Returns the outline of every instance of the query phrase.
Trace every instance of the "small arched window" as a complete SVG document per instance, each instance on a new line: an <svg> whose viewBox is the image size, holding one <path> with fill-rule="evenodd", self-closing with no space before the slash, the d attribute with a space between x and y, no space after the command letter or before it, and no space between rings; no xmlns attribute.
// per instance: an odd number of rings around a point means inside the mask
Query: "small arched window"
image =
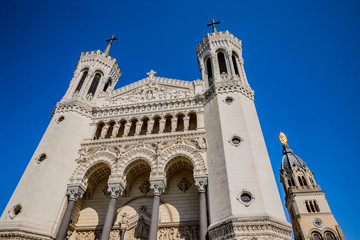
<svg viewBox="0 0 360 240"><path fill-rule="evenodd" d="M316 232L313 232L312 235L312 240L323 240L322 235L321 237L320 233Z"/></svg>
<svg viewBox="0 0 360 240"><path fill-rule="evenodd" d="M209 57L206 61L206 66L207 70L208 80L209 87L213 85L213 76L212 69L211 60Z"/></svg>
<svg viewBox="0 0 360 240"><path fill-rule="evenodd" d="M303 175L301 179L302 181L304 186L307 186L307 183Z"/></svg>
<svg viewBox="0 0 360 240"><path fill-rule="evenodd" d="M220 74L225 73L227 73L227 69L226 64L224 53L220 52L217 55L218 59Z"/></svg>
<svg viewBox="0 0 360 240"><path fill-rule="evenodd" d="M300 186L304 186L303 182L300 176L298 176L298 179Z"/></svg>
<svg viewBox="0 0 360 240"><path fill-rule="evenodd" d="M234 67L235 75L239 75L239 73L237 63L237 58L233 53L232 58L233 65Z"/></svg>
<svg viewBox="0 0 360 240"><path fill-rule="evenodd" d="M80 80L76 88L75 92L79 92L80 91L83 84L87 76L88 72L89 71L84 71Z"/></svg>
<svg viewBox="0 0 360 240"><path fill-rule="evenodd" d="M319 206L318 205L316 201L314 199L313 203L314 201L314 205L316 212L320 212Z"/></svg>
<svg viewBox="0 0 360 240"><path fill-rule="evenodd" d="M94 77L88 92L88 94L90 94L94 95L98 86L98 85L100 81L101 75L98 73L96 73Z"/></svg>
<svg viewBox="0 0 360 240"><path fill-rule="evenodd" d="M106 90L107 90L109 86L111 86L112 83L111 78L109 78L104 87L103 91L106 92Z"/></svg>
<svg viewBox="0 0 360 240"><path fill-rule="evenodd" d="M328 240L335 240L335 238L334 234L330 232L326 232L325 235L325 239Z"/></svg>
<svg viewBox="0 0 360 240"><path fill-rule="evenodd" d="M305 201L307 211L310 213L311 212L310 208L309 203L308 201Z"/></svg>

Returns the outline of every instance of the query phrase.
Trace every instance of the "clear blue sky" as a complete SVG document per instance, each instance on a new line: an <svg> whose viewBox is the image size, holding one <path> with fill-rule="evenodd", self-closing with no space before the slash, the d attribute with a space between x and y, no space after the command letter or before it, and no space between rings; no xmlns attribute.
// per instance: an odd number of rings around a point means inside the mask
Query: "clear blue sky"
<svg viewBox="0 0 360 240"><path fill-rule="evenodd" d="M200 78L197 62L195 48L210 29L205 25L213 19L222 21L217 30L228 30L243 41L243 56L245 60L245 69L250 85L255 91L255 102L276 178L279 183L279 170L283 150L277 139L280 129L287 134L290 146L308 164L325 193L331 208L347 239L360 239L358 228L359 200L358 171L360 166L358 154L360 127L359 101L360 79L360 3L356 1L334 1L330 0L316 1L184 1L15 1L3 1L0 9L1 49L0 63L1 69L1 136L0 212L4 209L40 140L49 122L52 111L57 101L61 99L67 88L80 53L105 48L105 40L114 34L120 39L113 44L110 55L116 58L123 73L117 88L143 78L150 69L157 71L159 76L188 80ZM282 186L278 183L280 194L284 197Z"/></svg>

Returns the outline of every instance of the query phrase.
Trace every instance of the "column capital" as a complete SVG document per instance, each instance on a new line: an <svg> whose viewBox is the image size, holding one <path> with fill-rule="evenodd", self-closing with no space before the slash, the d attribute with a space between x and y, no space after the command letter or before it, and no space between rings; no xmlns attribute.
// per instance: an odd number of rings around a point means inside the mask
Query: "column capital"
<svg viewBox="0 0 360 240"><path fill-rule="evenodd" d="M200 176L194 176L195 184L197 186L198 190L198 192L206 192L206 187L208 183L208 176L204 175Z"/></svg>
<svg viewBox="0 0 360 240"><path fill-rule="evenodd" d="M77 199L82 197L86 190L85 187L80 184L75 184L77 185L72 184L68 184L67 189L68 200L71 201L77 201Z"/></svg>
<svg viewBox="0 0 360 240"><path fill-rule="evenodd" d="M153 195L160 196L165 190L165 180L162 178L158 178L160 179L150 179L150 188L154 190Z"/></svg>
<svg viewBox="0 0 360 240"><path fill-rule="evenodd" d="M108 188L107 190L110 194L109 198L112 199L117 199L119 196L124 190L125 189L122 183L120 182L111 182L109 183L108 184Z"/></svg>

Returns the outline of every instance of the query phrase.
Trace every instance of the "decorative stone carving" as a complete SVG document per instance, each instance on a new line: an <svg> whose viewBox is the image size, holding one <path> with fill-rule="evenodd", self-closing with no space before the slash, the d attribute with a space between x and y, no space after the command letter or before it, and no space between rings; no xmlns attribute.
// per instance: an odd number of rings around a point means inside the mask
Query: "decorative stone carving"
<svg viewBox="0 0 360 240"><path fill-rule="evenodd" d="M191 184L187 178L182 178L177 185L180 190L184 193L191 187Z"/></svg>
<svg viewBox="0 0 360 240"><path fill-rule="evenodd" d="M195 186L197 186L199 192L206 192L206 187L208 183L208 177L206 176L194 176L195 182Z"/></svg>
<svg viewBox="0 0 360 240"><path fill-rule="evenodd" d="M143 184L139 187L139 190L144 194L148 193L150 190L150 185L149 181L145 180Z"/></svg>
<svg viewBox="0 0 360 240"><path fill-rule="evenodd" d="M67 188L67 191L68 199L72 201L77 201L77 199L82 197L86 190L82 185L73 185L69 184Z"/></svg>
<svg viewBox="0 0 360 240"><path fill-rule="evenodd" d="M124 190L125 189L123 184L119 182L115 183L117 182L111 182L113 183L108 183L108 188L107 190L110 194L109 198L113 198L117 199L119 196Z"/></svg>
<svg viewBox="0 0 360 240"><path fill-rule="evenodd" d="M149 187L154 190L153 195L161 195L165 190L165 180L163 179L150 179L151 186Z"/></svg>

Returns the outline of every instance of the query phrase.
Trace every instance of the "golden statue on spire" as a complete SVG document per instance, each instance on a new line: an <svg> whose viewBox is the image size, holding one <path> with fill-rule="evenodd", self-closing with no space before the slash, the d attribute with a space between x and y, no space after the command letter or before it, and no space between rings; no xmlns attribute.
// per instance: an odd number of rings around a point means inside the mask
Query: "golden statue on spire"
<svg viewBox="0 0 360 240"><path fill-rule="evenodd" d="M287 145L287 139L286 135L282 132L280 131L279 137L278 138L283 145Z"/></svg>

